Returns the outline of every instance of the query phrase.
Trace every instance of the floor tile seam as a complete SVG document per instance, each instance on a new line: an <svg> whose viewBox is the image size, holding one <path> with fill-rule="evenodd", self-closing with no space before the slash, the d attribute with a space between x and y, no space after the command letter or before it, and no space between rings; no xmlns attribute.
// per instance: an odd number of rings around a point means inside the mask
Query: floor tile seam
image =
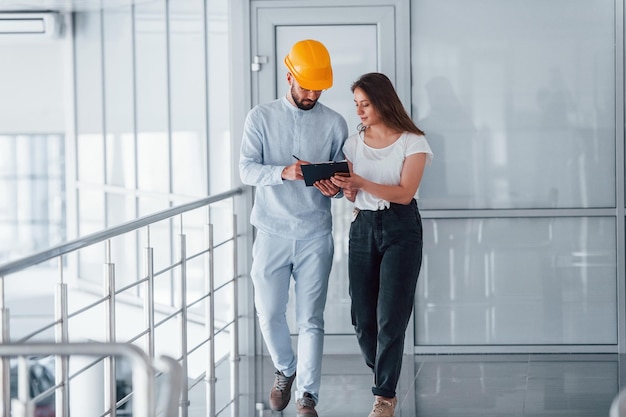
<svg viewBox="0 0 626 417"><path fill-rule="evenodd" d="M525 416L526 410L526 404L528 393L530 374L531 362L532 358L532 354L528 354L527 359L526 375L526 379L524 393L523 397L522 404L521 416Z"/></svg>
<svg viewBox="0 0 626 417"><path fill-rule="evenodd" d="M404 392L406 393L398 399L398 405L401 410L402 406L409 396L409 394L415 390L416 389L417 379L424 364L425 363L421 362L416 372L414 377L409 385L408 389Z"/></svg>

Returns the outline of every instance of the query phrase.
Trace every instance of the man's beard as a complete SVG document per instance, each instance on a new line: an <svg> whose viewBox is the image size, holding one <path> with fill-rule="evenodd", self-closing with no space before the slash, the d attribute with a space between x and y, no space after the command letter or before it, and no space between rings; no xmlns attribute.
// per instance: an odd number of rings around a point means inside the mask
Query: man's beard
<svg viewBox="0 0 626 417"><path fill-rule="evenodd" d="M295 86L292 85L291 90L291 94L294 101L297 107L303 110L308 110L312 109L315 105L317 101L318 100L310 100L306 99L306 103L302 100L298 99L296 94L295 91Z"/></svg>

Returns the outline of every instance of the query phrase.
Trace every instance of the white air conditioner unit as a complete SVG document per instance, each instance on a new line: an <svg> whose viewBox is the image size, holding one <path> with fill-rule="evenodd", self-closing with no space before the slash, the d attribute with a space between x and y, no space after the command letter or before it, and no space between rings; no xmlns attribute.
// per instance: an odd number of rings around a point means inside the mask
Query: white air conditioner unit
<svg viewBox="0 0 626 417"><path fill-rule="evenodd" d="M20 13L4 12L0 14L0 38L10 35L16 36L57 38L61 36L63 31L63 17L58 13L53 12L39 13Z"/></svg>

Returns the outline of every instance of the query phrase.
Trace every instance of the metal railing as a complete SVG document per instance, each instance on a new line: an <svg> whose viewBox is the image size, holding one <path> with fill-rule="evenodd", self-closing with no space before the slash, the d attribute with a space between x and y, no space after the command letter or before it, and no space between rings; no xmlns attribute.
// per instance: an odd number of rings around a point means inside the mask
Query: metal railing
<svg viewBox="0 0 626 417"><path fill-rule="evenodd" d="M180 395L182 382L182 368L172 357L162 356L156 360L152 360L140 349L136 346L129 344L80 343L68 344L55 343L43 344L8 344L0 345L0 356L3 362L12 357L18 358L16 378L17 397L12 401L13 406L12 417L33 417L37 415L36 408L37 398L31 398L30 393L32 384L30 366L27 359L32 356L55 355L62 359L79 356L100 357L104 360L112 358L122 358L128 360L132 367L132 385L134 390L132 411L132 415L138 417L176 417L178 413L178 400ZM165 378L166 394L161 401L157 401L158 394L156 389L155 376L160 373Z"/></svg>
<svg viewBox="0 0 626 417"><path fill-rule="evenodd" d="M197 415L216 417L230 409L232 417L238 417L239 349L237 219L233 208L236 196L245 192L242 187L230 191L178 206L97 232L0 266L0 344L23 345L45 342L66 345L78 340L115 345L126 344L140 347L152 362L157 357L172 357L181 365L182 381L179 409L180 417L190 416L190 392L204 382L204 403ZM23 324L28 318L10 315L10 305L13 299L10 288L29 286L30 276L38 276L40 283L42 274L46 283L55 279L54 291L49 296L54 299L54 312L41 323L41 316L36 326ZM69 413L69 358L52 348L47 354L55 355L54 390L56 409L56 417L67 417ZM104 358L103 383L106 409L102 416L116 417L120 409L134 397L132 393L121 399L116 397L116 385L119 381L115 358ZM10 376L8 358L1 360L1 414L10 416ZM230 365L223 380L229 381L230 399L220 397L221 405L216 402L216 370L230 359ZM104 274L101 285L94 285L99 279L86 275L87 266L93 259L94 248L101 251ZM174 230L179 229L177 250L168 242L151 240L151 229L165 226L173 240ZM228 213L232 222L230 228L222 220L218 224L221 229L230 229L216 242L212 213L219 210ZM128 259L141 252L143 271L139 272ZM155 256L155 248L159 243L166 247L160 253L172 256ZM144 232L146 245L141 251L138 236ZM18 329L24 334L13 340L11 329ZM194 221L199 213L206 219L203 226ZM136 239L134 246L122 243L124 238ZM186 232L194 234L193 244L189 245ZM88 364L74 372L79 374L94 365ZM219 300L222 307L216 315L216 304ZM197 239L200 225L203 239ZM193 220L187 223L183 221L185 215ZM142 318L143 323L136 325L137 318ZM218 299L218 293L228 293Z"/></svg>

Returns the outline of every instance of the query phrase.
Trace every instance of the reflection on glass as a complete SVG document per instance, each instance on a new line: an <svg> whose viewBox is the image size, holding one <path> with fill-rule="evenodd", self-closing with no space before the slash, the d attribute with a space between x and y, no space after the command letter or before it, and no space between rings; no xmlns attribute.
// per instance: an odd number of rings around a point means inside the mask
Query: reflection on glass
<svg viewBox="0 0 626 417"><path fill-rule="evenodd" d="M530 1L532 5L488 0L479 8L468 7L464 0L451 0L443 8L439 0L426 0L415 3L413 33L413 100L417 111L412 115L425 132L435 155L433 163L425 172L420 191L423 208L459 209L468 208L568 208L611 207L615 206L615 110L614 0L552 2ZM451 22L470 20L471 25L456 25Z"/></svg>
<svg viewBox="0 0 626 417"><path fill-rule="evenodd" d="M589 217L561 218L428 219L424 219L424 260L417 291L415 332L418 345L545 344L616 344L617 331L615 218Z"/></svg>

